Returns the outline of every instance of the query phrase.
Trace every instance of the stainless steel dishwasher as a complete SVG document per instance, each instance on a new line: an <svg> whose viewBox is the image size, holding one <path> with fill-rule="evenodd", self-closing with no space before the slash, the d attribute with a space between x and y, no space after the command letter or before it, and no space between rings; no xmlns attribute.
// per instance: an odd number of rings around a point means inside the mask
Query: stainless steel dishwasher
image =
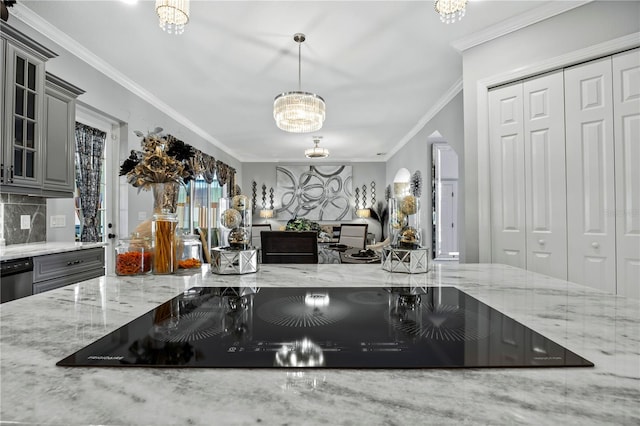
<svg viewBox="0 0 640 426"><path fill-rule="evenodd" d="M21 258L19 259L7 260L0 262L0 303L6 302L31 295L33 294L33 262L32 258Z"/></svg>

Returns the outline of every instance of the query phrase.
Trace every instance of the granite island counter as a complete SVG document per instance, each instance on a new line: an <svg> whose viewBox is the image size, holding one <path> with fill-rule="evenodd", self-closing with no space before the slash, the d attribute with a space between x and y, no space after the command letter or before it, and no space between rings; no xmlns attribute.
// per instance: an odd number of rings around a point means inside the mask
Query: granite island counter
<svg viewBox="0 0 640 426"><path fill-rule="evenodd" d="M76 425L91 424L127 425L172 424L537 424L640 424L640 301L614 296L574 284L503 265L435 265L434 272L410 275L382 271L379 265L263 265L256 275L213 275L205 267L197 273L166 276L123 277L105 276L0 305L0 423ZM454 286L596 364L593 368L396 369L392 370L278 369L69 368L55 366L56 362L188 289L201 286L262 287L345 287Z"/></svg>
<svg viewBox="0 0 640 426"><path fill-rule="evenodd" d="M0 261L10 260L19 258L40 256L53 254L64 253L72 251L91 249L106 246L106 243L98 242L93 242L89 243L85 242L39 242L35 243L14 244L7 246L0 246Z"/></svg>

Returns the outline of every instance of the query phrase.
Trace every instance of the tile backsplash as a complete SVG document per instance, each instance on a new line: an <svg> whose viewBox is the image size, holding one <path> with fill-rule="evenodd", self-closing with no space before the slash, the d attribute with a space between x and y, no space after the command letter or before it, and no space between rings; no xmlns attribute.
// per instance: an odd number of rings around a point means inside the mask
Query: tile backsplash
<svg viewBox="0 0 640 426"><path fill-rule="evenodd" d="M2 235L6 245L25 243L40 242L46 241L46 198L2 193L0 196L0 216L2 224ZM28 229L22 229L21 223L24 219L29 225Z"/></svg>

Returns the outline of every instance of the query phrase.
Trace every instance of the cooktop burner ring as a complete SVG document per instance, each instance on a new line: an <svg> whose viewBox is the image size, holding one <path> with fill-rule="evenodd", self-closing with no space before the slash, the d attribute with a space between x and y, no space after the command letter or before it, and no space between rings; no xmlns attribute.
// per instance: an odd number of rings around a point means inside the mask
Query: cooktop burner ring
<svg viewBox="0 0 640 426"><path fill-rule="evenodd" d="M299 295L275 299L263 304L257 311L257 316L267 322L275 325L288 327L303 328L331 325L341 321L350 314L350 310L348 304L340 300L329 300L328 294L320 293L316 294Z"/></svg>
<svg viewBox="0 0 640 426"><path fill-rule="evenodd" d="M180 316L174 324L160 324L151 330L152 336L157 340L174 343L190 342L207 339L224 333L224 324L221 316L212 316L210 311L194 311Z"/></svg>
<svg viewBox="0 0 640 426"><path fill-rule="evenodd" d="M477 321L467 321L472 312L458 306L442 304L435 305L425 302L419 302L418 306L408 309L397 308L385 317L392 327L397 330L414 337L431 340L446 341L474 341L485 338L491 334L488 318L480 313L475 313Z"/></svg>

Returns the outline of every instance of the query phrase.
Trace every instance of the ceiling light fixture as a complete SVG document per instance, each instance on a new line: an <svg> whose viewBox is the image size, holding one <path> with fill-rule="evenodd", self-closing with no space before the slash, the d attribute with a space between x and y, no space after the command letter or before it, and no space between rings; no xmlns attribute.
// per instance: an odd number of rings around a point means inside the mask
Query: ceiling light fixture
<svg viewBox="0 0 640 426"><path fill-rule="evenodd" d="M305 156L308 158L325 158L329 156L329 150L325 148L320 148L318 145L322 136L314 136L314 147L305 150Z"/></svg>
<svg viewBox="0 0 640 426"><path fill-rule="evenodd" d="M325 103L323 98L313 93L305 92L301 91L301 45L306 39L305 35L297 32L294 36L294 41L298 43L298 90L289 92L282 93L275 97L273 114L278 128L285 131L295 133L306 133L316 131L322 128L325 118Z"/></svg>
<svg viewBox="0 0 640 426"><path fill-rule="evenodd" d="M434 6L436 11L440 16L440 20L446 24L453 23L460 20L464 17L466 9L467 0L436 0Z"/></svg>
<svg viewBox="0 0 640 426"><path fill-rule="evenodd" d="M183 34L185 25L189 22L189 4L190 0L156 0L156 11L159 18L159 26L166 32L170 34Z"/></svg>

